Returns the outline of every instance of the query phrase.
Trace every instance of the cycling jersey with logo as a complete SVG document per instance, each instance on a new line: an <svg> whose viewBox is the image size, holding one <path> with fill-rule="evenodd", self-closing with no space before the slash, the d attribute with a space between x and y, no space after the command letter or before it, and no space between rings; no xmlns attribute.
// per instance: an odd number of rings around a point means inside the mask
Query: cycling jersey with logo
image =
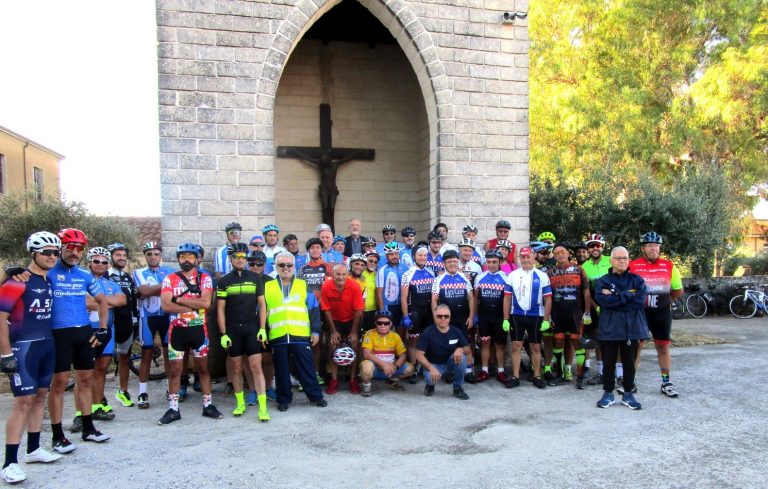
<svg viewBox="0 0 768 489"><path fill-rule="evenodd" d="M503 304L503 295L506 284L507 277L504 272L493 272L485 271L478 275L475 280L475 288L478 294L478 312L501 312Z"/></svg>
<svg viewBox="0 0 768 489"><path fill-rule="evenodd" d="M469 280L474 285L476 276L482 273L482 269L478 262L472 261L468 261L470 262L460 264L460 269Z"/></svg>
<svg viewBox="0 0 768 489"><path fill-rule="evenodd" d="M170 267L160 266L154 269L147 267L136 270L134 272L133 278L137 288L143 285L156 286L161 285L166 277L174 271ZM161 300L159 295L148 297L140 298L138 302L140 315L141 317L156 316L160 316L164 314L161 308Z"/></svg>
<svg viewBox="0 0 768 489"><path fill-rule="evenodd" d="M161 293L169 293L173 296L181 298L186 297L192 298L201 297L203 292L207 290L213 290L212 278L207 274L201 274L196 270L194 270L191 277L186 277L192 286L199 285L200 293L191 293L183 279L178 275L182 272L172 273L165 277L162 283ZM171 322L177 319L183 319L186 326L200 326L207 327L206 320L206 309L196 309L185 312L168 314Z"/></svg>
<svg viewBox="0 0 768 489"><path fill-rule="evenodd" d="M102 293L107 296L123 294L122 290L118 284L110 280L104 276L101 277L94 280ZM89 311L89 315L90 323L93 328L99 328L99 316L98 311ZM111 328L114 324L114 319L113 308L109 307L107 326Z"/></svg>
<svg viewBox="0 0 768 489"><path fill-rule="evenodd" d="M462 315L464 319L468 314L468 302L472 293L473 288L470 282L462 272L458 272L453 275L447 272L436 278L433 284L432 295L438 295L438 303L447 305L450 309L452 314L451 321L461 323Z"/></svg>
<svg viewBox="0 0 768 489"><path fill-rule="evenodd" d="M254 326L258 326L258 297L264 295L264 287L262 277L256 273L246 270L240 272L233 270L219 280L216 293L218 299L225 301L225 315L227 326L246 324Z"/></svg>
<svg viewBox="0 0 768 489"><path fill-rule="evenodd" d="M428 250L427 258L426 267L430 269L434 274L436 276L443 272L445 270L443 258L441 252L434 255Z"/></svg>
<svg viewBox="0 0 768 489"><path fill-rule="evenodd" d="M552 291L552 307L562 311L583 310L583 291L588 288L588 281L584 272L578 265L568 264L564 268L558 265L548 270L548 274Z"/></svg>
<svg viewBox="0 0 768 489"><path fill-rule="evenodd" d="M137 302L136 285L131 275L121 270L110 268L108 272L108 278L119 285L123 293L127 298L127 304L113 309L115 318L115 322L119 323L121 321L133 323L133 319L138 314L137 307Z"/></svg>
<svg viewBox="0 0 768 489"><path fill-rule="evenodd" d="M646 309L659 310L669 310L671 306L670 290L681 290L683 286L679 271L673 262L659 258L654 262L650 262L644 256L630 262L629 267L630 271L640 276L644 279L648 293L645 304Z"/></svg>
<svg viewBox="0 0 768 489"><path fill-rule="evenodd" d="M412 254L414 249L404 246L400 250L400 263L404 264L408 268L414 266L414 262Z"/></svg>
<svg viewBox="0 0 768 489"><path fill-rule="evenodd" d="M552 294L548 276L539 269L525 270L520 268L508 275L507 284L505 287L505 294L511 294L513 301L511 314L515 315L530 316L544 316L543 297Z"/></svg>
<svg viewBox="0 0 768 489"><path fill-rule="evenodd" d="M433 283L435 279L434 273L429 268L420 268L414 264L402 277L401 284L402 287L408 287L409 291L408 298L408 305L416 307L424 307L431 304L432 290Z"/></svg>
<svg viewBox="0 0 768 489"><path fill-rule="evenodd" d="M590 258L585 262L581 266L585 273L589 281L590 292L594 295L594 285L597 279L608 273L608 270L611 268L610 259L607 255L602 255L599 261L596 263Z"/></svg>
<svg viewBox="0 0 768 489"><path fill-rule="evenodd" d="M383 336L379 334L377 330L373 329L366 332L363 339L362 347L371 351L371 353L383 361L389 363L395 363L397 356L405 353L406 349L400 337L397 333L390 331L387 335Z"/></svg>
<svg viewBox="0 0 768 489"><path fill-rule="evenodd" d="M9 332L9 339L11 343L35 341L52 338L50 323L53 302L51 284L48 278L30 272L29 280L25 283L9 280L0 287L0 311L8 313L10 325Z"/></svg>
<svg viewBox="0 0 768 489"><path fill-rule="evenodd" d="M306 282L308 289L314 292L318 299L323 284L330 276L331 272L331 268L324 260L319 260L317 261L309 261L302 267L296 277L303 279Z"/></svg>
<svg viewBox="0 0 768 489"><path fill-rule="evenodd" d="M232 270L232 266L230 261L228 258L228 251L227 249L228 245L224 245L218 248L217 248L214 254L214 271L222 274L223 275L230 272Z"/></svg>
<svg viewBox="0 0 768 489"><path fill-rule="evenodd" d="M70 327L90 326L89 314L86 307L86 293L96 297L101 291L92 275L87 271L77 266L71 268L59 262L47 274L52 286L53 296L52 329L58 329Z"/></svg>
<svg viewBox="0 0 768 489"><path fill-rule="evenodd" d="M408 271L404 264L393 265L387 264L378 270L376 281L376 288L383 288L383 295L384 305L400 305L400 288L403 275Z"/></svg>

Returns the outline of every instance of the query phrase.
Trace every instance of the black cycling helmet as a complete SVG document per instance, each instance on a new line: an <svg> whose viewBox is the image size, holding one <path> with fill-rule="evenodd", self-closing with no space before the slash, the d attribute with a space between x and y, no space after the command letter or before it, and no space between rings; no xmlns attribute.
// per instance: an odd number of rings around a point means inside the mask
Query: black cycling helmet
<svg viewBox="0 0 768 489"><path fill-rule="evenodd" d="M433 230L429 233L427 237L429 241L435 241L440 240L438 241L443 241L445 240L442 234L438 231Z"/></svg>
<svg viewBox="0 0 768 489"><path fill-rule="evenodd" d="M581 241L573 245L572 249L575 251L581 249L588 249L586 243L583 241Z"/></svg>
<svg viewBox="0 0 768 489"><path fill-rule="evenodd" d="M504 260L500 252L496 249L493 249L488 251L485 255L486 260L490 258L496 258L500 260L500 261Z"/></svg>
<svg viewBox="0 0 768 489"><path fill-rule="evenodd" d="M407 226L401 230L401 236L405 237L410 235L411 236L415 236L416 232L416 229L410 226Z"/></svg>
<svg viewBox="0 0 768 489"><path fill-rule="evenodd" d="M305 245L306 250L309 251L310 247L317 244L321 246L322 249L323 245L323 241L316 237L311 237L313 238L308 239Z"/></svg>
<svg viewBox="0 0 768 489"><path fill-rule="evenodd" d="M294 234L288 234L283 237L282 242L284 246L288 244L290 241L294 240L298 240L297 236Z"/></svg>
<svg viewBox="0 0 768 489"><path fill-rule="evenodd" d="M232 230L237 230L242 231L242 226L238 223L234 221L229 221L231 222L226 223L224 227L224 232L228 232Z"/></svg>
<svg viewBox="0 0 768 489"><path fill-rule="evenodd" d="M267 260L266 254L264 252L260 251L250 251L247 256L247 260L250 262L256 262L261 261L259 262L265 263Z"/></svg>
<svg viewBox="0 0 768 489"><path fill-rule="evenodd" d="M466 224L462 229L462 233L473 232L476 234L478 233L478 229L475 225L471 224Z"/></svg>
<svg viewBox="0 0 768 489"><path fill-rule="evenodd" d="M387 318L391 320L393 319L391 312L388 310L379 310L375 312L375 319L383 318Z"/></svg>
<svg viewBox="0 0 768 489"><path fill-rule="evenodd" d="M243 243L237 242L239 243L231 243L227 245L227 254L230 256L236 253L247 253L249 249L247 244Z"/></svg>
<svg viewBox="0 0 768 489"><path fill-rule="evenodd" d="M505 229L509 230L511 229L511 225L509 221L505 220L500 220L495 224L495 229Z"/></svg>
<svg viewBox="0 0 768 489"><path fill-rule="evenodd" d="M389 232L396 232L396 228L395 226L391 224L388 224L382 227L382 233Z"/></svg>
<svg viewBox="0 0 768 489"><path fill-rule="evenodd" d="M456 259L460 259L458 252L454 250L450 249L443 253L443 261L448 261L446 260L454 258Z"/></svg>

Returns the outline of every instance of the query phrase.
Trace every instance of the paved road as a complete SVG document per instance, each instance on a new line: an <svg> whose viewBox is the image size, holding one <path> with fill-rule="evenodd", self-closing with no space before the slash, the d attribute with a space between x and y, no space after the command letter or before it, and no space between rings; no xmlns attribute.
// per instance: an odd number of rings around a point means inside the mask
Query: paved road
<svg viewBox="0 0 768 489"><path fill-rule="evenodd" d="M679 399L667 399L659 393L659 378L654 351L645 350L637 382L643 410L633 412L619 404L603 411L594 406L602 391L596 386L579 392L569 385L539 391L528 384L508 391L494 381L466 388L472 399L464 402L451 398L448 386L440 385L434 398L423 397L423 383L396 394L376 384L374 396L366 399L343 392L332 397L326 410L309 406L300 393L288 413L273 412L273 421L259 425L255 410L238 419L228 416L219 422L201 418L200 397L194 393L182 407L183 420L165 428L154 424L167 407L160 400L165 388L164 382L153 382L151 396L155 402L148 411L117 407L117 419L100 427L115 438L104 445L81 444L78 450L52 466L26 466L29 478L24 487L88 488L101 487L272 487L301 488L396 487L400 488L619 487L763 488L768 470L764 447L768 434L768 396L761 385L767 370L768 318L745 319L717 318L676 321L673 328L724 337L733 343L673 349L672 379L682 392ZM233 400L214 393L214 401L227 415L233 407ZM6 416L12 399L6 394L0 400L0 420ZM111 379L107 389L115 391Z"/></svg>

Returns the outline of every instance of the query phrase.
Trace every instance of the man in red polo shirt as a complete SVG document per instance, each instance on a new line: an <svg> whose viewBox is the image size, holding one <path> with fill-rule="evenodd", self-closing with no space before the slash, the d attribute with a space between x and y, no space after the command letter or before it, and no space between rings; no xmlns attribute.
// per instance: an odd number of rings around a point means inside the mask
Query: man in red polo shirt
<svg viewBox="0 0 768 489"><path fill-rule="evenodd" d="M341 343L347 342L355 351L359 358L359 348L358 335L365 306L360 285L354 280L348 280L348 267L343 264L337 264L333 269L333 280L325 282L322 287L320 303L326 325L330 332L330 351L332 356L334 351ZM326 390L327 394L335 394L338 389L338 366L331 361L331 379ZM360 388L356 378L357 368L357 357L350 367L350 374L349 389L351 393L356 394L360 393Z"/></svg>

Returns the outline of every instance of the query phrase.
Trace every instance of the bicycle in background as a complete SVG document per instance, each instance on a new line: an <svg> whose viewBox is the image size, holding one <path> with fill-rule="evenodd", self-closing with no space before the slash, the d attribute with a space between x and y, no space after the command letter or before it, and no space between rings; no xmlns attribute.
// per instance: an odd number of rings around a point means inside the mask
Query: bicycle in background
<svg viewBox="0 0 768 489"><path fill-rule="evenodd" d="M744 287L744 291L731 299L729 303L729 308L732 314L738 318L746 319L754 316L759 309L763 313L768 313L768 295L761 291ZM765 288L768 284L762 284L758 287Z"/></svg>

